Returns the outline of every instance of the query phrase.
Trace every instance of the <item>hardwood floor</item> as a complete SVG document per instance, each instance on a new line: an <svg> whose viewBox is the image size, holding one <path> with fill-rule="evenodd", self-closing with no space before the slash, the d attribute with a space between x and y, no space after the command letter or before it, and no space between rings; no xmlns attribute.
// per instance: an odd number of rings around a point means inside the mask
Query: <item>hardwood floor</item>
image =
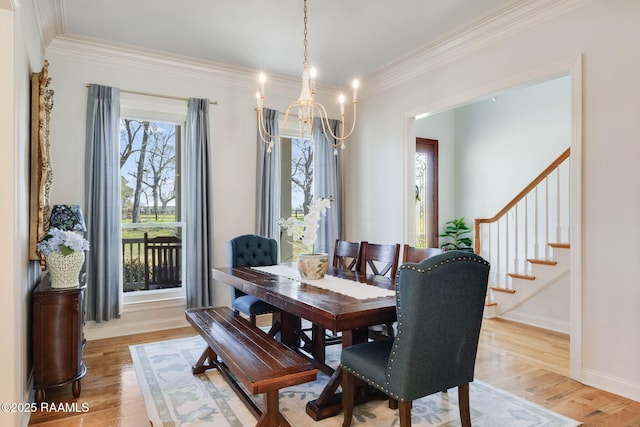
<svg viewBox="0 0 640 427"><path fill-rule="evenodd" d="M562 414L583 422L585 426L640 426L640 403L581 384L568 378L569 358L569 341L566 335L498 319L484 319L476 366L476 378ZM197 335L191 327L87 342L85 350L85 362L89 371L82 381L82 394L77 400L79 410L85 403L89 411L76 413L62 412L37 412L33 414L29 425L46 426L149 426L145 406L137 381L129 351L129 345ZM69 385L56 389L47 390L46 399L49 403L74 402Z"/></svg>

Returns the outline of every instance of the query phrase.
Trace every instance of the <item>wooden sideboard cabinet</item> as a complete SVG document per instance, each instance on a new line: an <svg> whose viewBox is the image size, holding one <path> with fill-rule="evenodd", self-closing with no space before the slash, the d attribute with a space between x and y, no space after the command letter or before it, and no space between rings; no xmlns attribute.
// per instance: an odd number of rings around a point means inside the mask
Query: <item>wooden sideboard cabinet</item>
<svg viewBox="0 0 640 427"><path fill-rule="evenodd" d="M80 380L86 373L86 369L83 359L83 350L86 341L83 334L84 316L84 297L86 286L83 279L80 286L75 288L52 288L49 275L45 273L33 293L33 369L35 396L35 401L39 403L45 399L45 389L64 385L72 382L72 393L75 398L79 397L81 390Z"/></svg>

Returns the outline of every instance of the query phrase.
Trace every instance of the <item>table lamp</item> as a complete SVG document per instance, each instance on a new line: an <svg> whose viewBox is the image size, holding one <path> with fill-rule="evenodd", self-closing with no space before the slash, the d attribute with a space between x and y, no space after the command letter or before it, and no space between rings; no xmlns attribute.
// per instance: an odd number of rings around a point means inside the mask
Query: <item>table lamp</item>
<svg viewBox="0 0 640 427"><path fill-rule="evenodd" d="M54 205L51 211L50 220L50 228L57 228L64 231L73 231L83 233L87 231L82 211L79 205Z"/></svg>

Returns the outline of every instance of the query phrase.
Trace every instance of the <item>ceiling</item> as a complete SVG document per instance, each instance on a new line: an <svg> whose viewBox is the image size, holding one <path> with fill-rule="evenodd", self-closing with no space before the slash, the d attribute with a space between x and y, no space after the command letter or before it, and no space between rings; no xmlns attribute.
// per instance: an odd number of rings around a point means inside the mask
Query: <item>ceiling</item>
<svg viewBox="0 0 640 427"><path fill-rule="evenodd" d="M98 39L109 43L170 53L202 60L298 78L302 71L303 49L303 0L293 0L61 0L61 28L64 36L85 39ZM354 78L367 76L398 59L434 45L455 33L477 25L522 1L510 0L308 0L308 43L309 65L317 68L319 82L342 86Z"/></svg>

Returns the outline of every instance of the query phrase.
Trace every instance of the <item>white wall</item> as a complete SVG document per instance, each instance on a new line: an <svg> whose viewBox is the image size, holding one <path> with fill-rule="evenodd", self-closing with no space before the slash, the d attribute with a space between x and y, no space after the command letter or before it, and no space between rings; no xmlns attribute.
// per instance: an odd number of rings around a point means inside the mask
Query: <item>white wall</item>
<svg viewBox="0 0 640 427"><path fill-rule="evenodd" d="M442 229L446 221L463 216L469 226L473 226L473 219L493 217L500 209L526 186L570 145L570 77L562 77L494 94L495 100L489 98L421 119L416 121L416 136L439 139L439 152L440 222ZM569 279L555 284L510 312L506 317L542 327L568 332L569 318Z"/></svg>
<svg viewBox="0 0 640 427"><path fill-rule="evenodd" d="M30 78L31 72L41 71L42 63L42 53L36 28L34 13L30 2L1 2L0 7L0 94L0 140L2 144L0 159L0 193L8 206L1 210L0 219L9 237L8 242L0 246L0 271L5 285L2 293L5 303L0 311L0 340L8 347L0 353L1 378L0 393L3 402L28 402L30 397L31 338L30 309L30 296L40 272L37 263L29 261L29 206ZM29 413L18 413L2 412L0 416L0 424L9 426L28 425Z"/></svg>
<svg viewBox="0 0 640 427"><path fill-rule="evenodd" d="M640 2L633 0L569 2L557 5L567 7L566 12L556 17L550 14L534 16L534 22L504 29L505 38L496 32L441 59L425 65L421 73L362 99L362 115L349 158L349 179L346 210L349 216L350 233L357 236L375 235L388 240L402 241L402 142L410 139L403 126L409 114L430 111L433 105L462 103L465 94L491 90L533 70L552 68L553 64L583 55L582 84L582 128L571 130L582 134L582 228L572 230L583 244L581 248L573 248L582 264L580 288L583 296L573 305L579 308L576 319L582 318L580 336L571 339L581 343L577 357L579 368L576 376L589 384L640 400L640 365L636 362L640 349L640 336L634 331L640 322L640 289L637 285L640 274L640 264L636 259L640 253L640 192L635 184L639 181L640 135L640 51L637 46L640 35ZM374 184L382 187L385 198L367 190ZM382 80L384 76L374 76L361 86ZM625 231L627 238L622 238L612 228Z"/></svg>
<svg viewBox="0 0 640 427"><path fill-rule="evenodd" d="M234 236L255 231L256 182L256 131L255 92L258 86L257 72L225 69L206 63L189 62L185 59L58 38L51 43L46 52L50 65L51 86L55 91L55 105L52 113L51 136L51 155L54 174L51 203L72 203L84 205L85 118L86 114L87 84L93 83L166 96L207 98L218 103L210 106L210 119L213 165L214 264L221 266L226 265L226 242ZM138 305L125 306L122 318L99 324L90 321L85 329L89 339L163 328L171 324L186 325L184 318L184 303L165 302L153 309ZM286 80L273 77L266 84L265 106L284 111L289 103L298 97L300 84L297 80ZM229 305L230 292L227 285L216 284L216 304ZM335 88L318 87L321 101L337 99ZM153 102L168 103L161 98L150 98Z"/></svg>
<svg viewBox="0 0 640 427"><path fill-rule="evenodd" d="M570 146L570 81L568 76L505 92L496 96L496 101L486 100L455 109L455 152L456 178L455 195L456 217L463 216L468 219L492 217ZM484 197L473 197L480 194Z"/></svg>
<svg viewBox="0 0 640 427"><path fill-rule="evenodd" d="M0 313L0 322L6 325L0 333L0 339L5 343L11 343L11 351L3 352L0 356L0 364L4 380L0 393L3 402L16 402L21 396L20 391L24 388L20 374L25 372L13 369L13 365L19 361L19 357L25 353L19 350L26 334L26 329L21 333L16 333L19 328L21 317L19 313L19 291L23 286L20 282L20 272L16 268L19 262L17 255L14 251L22 230L15 228L18 206L12 204L12 209L3 209L0 215L3 224L11 224L8 231L13 239L11 245L4 245L0 249L0 271L11 288L5 292L12 304ZM13 67L14 55L14 12L0 9L0 91L3 95L0 99L0 140L5 141L0 158L0 189L3 195L9 196L14 204L16 196L14 186L16 179L16 158L17 142L13 111L14 107L14 71ZM0 417L11 425L18 425L18 414L9 414L3 413Z"/></svg>
<svg viewBox="0 0 640 427"><path fill-rule="evenodd" d="M570 286L569 275L565 275L559 280L553 283L541 291L533 297L514 309L500 316L504 318L564 333L569 333L570 325L569 307L570 291Z"/></svg>
<svg viewBox="0 0 640 427"><path fill-rule="evenodd" d="M451 219L464 216L471 226L473 218L493 216L565 150L570 146L570 77L561 77L552 80L496 93L496 100L487 99L425 117L416 121L416 137L439 139L439 212L441 224ZM484 197L473 197L482 193ZM488 193L483 189L492 189Z"/></svg>

